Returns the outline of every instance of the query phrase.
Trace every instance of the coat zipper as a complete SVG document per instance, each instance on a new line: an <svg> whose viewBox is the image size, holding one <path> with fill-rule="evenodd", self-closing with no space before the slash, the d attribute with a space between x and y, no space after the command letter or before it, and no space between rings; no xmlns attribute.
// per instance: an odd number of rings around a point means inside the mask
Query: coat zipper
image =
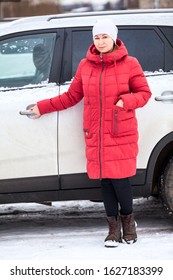
<svg viewBox="0 0 173 280"><path fill-rule="evenodd" d="M102 63L102 69L100 75L99 85L100 93L100 118L99 137L100 142L99 151L99 156L100 172L100 181L102 178L102 160L101 156L102 142L102 76L104 68L104 63L102 58L102 54L100 54L100 58Z"/></svg>

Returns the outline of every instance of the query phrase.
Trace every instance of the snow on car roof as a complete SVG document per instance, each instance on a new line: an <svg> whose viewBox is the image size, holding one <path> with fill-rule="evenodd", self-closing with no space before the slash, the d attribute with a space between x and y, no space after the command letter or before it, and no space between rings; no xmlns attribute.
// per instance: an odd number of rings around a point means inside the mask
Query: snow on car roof
<svg viewBox="0 0 173 280"><path fill-rule="evenodd" d="M173 9L157 9L159 10L153 9L149 10L137 10L115 11L93 12L79 13L59 14L39 16L28 17L20 19L15 20L9 23L4 24L0 29L0 36L16 32L45 29L53 28L74 27L80 26L83 27L87 26L91 26L95 23L97 19L108 17L114 21L117 26L123 25L146 25L173 26Z"/></svg>

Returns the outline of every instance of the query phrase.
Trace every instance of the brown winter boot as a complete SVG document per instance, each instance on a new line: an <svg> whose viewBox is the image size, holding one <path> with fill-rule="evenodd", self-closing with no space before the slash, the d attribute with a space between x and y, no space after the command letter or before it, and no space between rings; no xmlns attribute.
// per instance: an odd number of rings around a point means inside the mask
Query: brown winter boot
<svg viewBox="0 0 173 280"><path fill-rule="evenodd" d="M136 224L135 220L134 219L134 214L132 213L133 214L125 215L121 215L121 219L123 232L123 241L124 241L129 244L135 243L137 241Z"/></svg>
<svg viewBox="0 0 173 280"><path fill-rule="evenodd" d="M105 247L117 247L119 243L120 241L121 243L121 232L120 219L118 215L117 219L115 216L109 216L111 217L107 217L107 220L109 228L109 232L107 237L106 238L104 243Z"/></svg>

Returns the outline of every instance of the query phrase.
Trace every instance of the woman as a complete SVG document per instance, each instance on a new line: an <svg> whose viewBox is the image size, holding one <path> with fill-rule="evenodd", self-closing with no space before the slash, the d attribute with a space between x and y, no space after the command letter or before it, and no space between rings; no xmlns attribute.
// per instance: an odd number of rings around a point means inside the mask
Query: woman
<svg viewBox="0 0 173 280"><path fill-rule="evenodd" d="M109 233L105 240L105 247L117 247L119 242L134 243L137 239L136 229L133 211L133 201L132 188L128 178L136 174L136 160L138 152L138 137L137 120L135 116L135 109L142 107L147 103L151 95L151 93L142 69L137 59L129 56L126 48L121 40L117 39L117 35L118 31L113 22L107 19L97 21L93 28L93 43L88 50L86 58L81 61L79 65L75 76L68 91L61 95L50 99L39 101L31 110L37 118L46 113L63 110L77 104L84 96L84 104L83 127L86 144L87 170L89 178L94 179L100 179L104 203L109 229Z"/></svg>

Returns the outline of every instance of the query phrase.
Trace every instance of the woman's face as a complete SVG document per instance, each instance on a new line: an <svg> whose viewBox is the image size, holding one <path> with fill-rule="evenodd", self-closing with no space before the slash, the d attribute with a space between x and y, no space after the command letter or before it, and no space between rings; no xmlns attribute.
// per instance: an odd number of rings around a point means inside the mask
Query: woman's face
<svg viewBox="0 0 173 280"><path fill-rule="evenodd" d="M114 46L115 44L113 40L109 35L105 34L99 34L94 36L94 44L97 49L100 53L108 53L113 51L114 50Z"/></svg>

